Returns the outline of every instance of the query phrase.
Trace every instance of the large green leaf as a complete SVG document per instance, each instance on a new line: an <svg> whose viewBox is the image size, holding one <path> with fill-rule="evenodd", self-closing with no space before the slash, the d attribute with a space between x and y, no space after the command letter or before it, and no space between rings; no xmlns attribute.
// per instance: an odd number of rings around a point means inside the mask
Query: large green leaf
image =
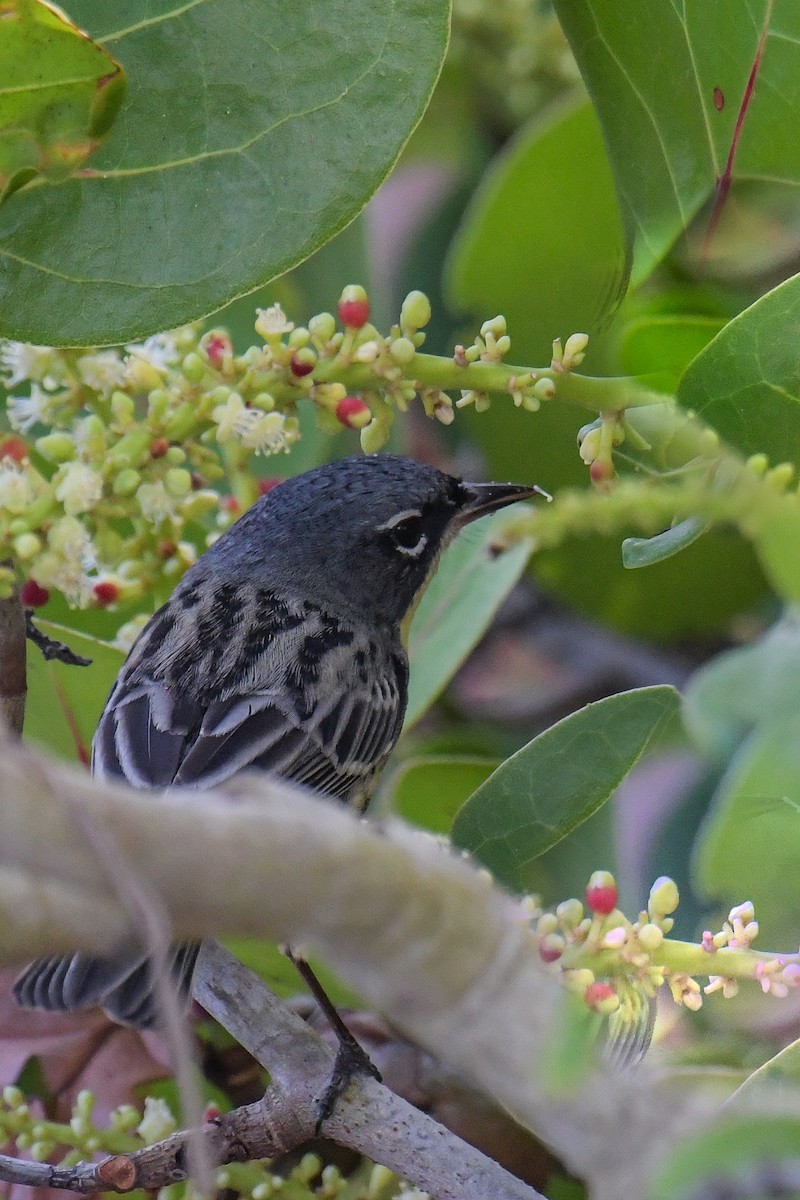
<svg viewBox="0 0 800 1200"><path fill-rule="evenodd" d="M768 293L726 325L688 367L679 384L678 400L708 423L730 444L746 455L763 452L774 462L789 461L800 467L800 357L797 352L797 330L800 319L800 275L796 275Z"/></svg>
<svg viewBox="0 0 800 1200"><path fill-rule="evenodd" d="M530 863L592 815L610 797L665 722L677 712L678 694L672 687L658 686L621 693L589 705L554 725L504 762L461 808L451 831L454 843L474 854L501 882L513 888L524 888Z"/></svg>
<svg viewBox="0 0 800 1200"><path fill-rule="evenodd" d="M594 332L623 289L627 274L624 237L613 182L597 120L591 107L582 99L559 105L524 128L492 165L468 210L448 261L447 291L454 309L480 315L481 320L501 311L506 317L515 347L536 338L540 362L544 350L548 361L551 340L577 331Z"/></svg>
<svg viewBox="0 0 800 1200"><path fill-rule="evenodd" d="M695 849L695 886L708 900L717 900L726 908L748 899L754 903L764 947L786 948L796 944L800 935L800 874L796 868L800 857L800 711L766 725L760 725L744 742L719 788L710 816Z"/></svg>
<svg viewBox="0 0 800 1200"><path fill-rule="evenodd" d="M800 7L792 0L730 0L716 5L700 0L666 3L661 0L637 0L634 20L629 6L614 0L554 0L557 11L596 107L604 132L627 225L634 237L633 282L646 276L715 191L719 179L727 180L726 165L732 158L732 177L794 187L800 182L800 146L785 131L796 124L800 113Z"/></svg>
<svg viewBox="0 0 800 1200"><path fill-rule="evenodd" d="M415 723L443 689L486 630L499 606L521 575L531 553L531 543L525 540L498 554L493 548L514 508L479 522L478 526L465 531L445 553L414 615L409 634L410 681L406 728Z"/></svg>
<svg viewBox="0 0 800 1200"><path fill-rule="evenodd" d="M302 260L354 217L388 172L425 108L446 47L448 0L308 0L300 5L261 0L204 0L176 7L165 0L135 0L125 6L75 0L70 14L123 63L130 81L130 96L90 175L53 188L18 193L0 214L0 333L20 339L59 344L117 343L203 315L262 284Z"/></svg>
<svg viewBox="0 0 800 1200"><path fill-rule="evenodd" d="M79 32L60 12L43 3L33 2L16 5L13 0L9 11L5 5L0 20L0 201L37 176L55 183L81 166L110 127L125 93L125 79L120 67L107 52Z"/></svg>

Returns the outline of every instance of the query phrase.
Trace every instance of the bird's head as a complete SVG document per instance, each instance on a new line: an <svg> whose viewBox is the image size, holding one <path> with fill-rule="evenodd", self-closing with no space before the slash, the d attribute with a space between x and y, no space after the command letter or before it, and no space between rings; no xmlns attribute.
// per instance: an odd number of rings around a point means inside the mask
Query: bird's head
<svg viewBox="0 0 800 1200"><path fill-rule="evenodd" d="M347 457L281 483L262 498L224 534L200 562L233 578L253 580L387 625L400 623L432 572L441 551L462 527L487 513L529 497L542 489L513 484L467 483L411 459L388 455Z"/></svg>

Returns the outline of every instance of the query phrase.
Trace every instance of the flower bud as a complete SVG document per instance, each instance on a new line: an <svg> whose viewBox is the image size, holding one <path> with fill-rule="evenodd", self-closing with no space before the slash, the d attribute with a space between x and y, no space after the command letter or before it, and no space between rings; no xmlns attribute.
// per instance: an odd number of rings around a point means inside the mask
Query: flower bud
<svg viewBox="0 0 800 1200"><path fill-rule="evenodd" d="M40 454L52 462L59 463L70 461L76 457L76 445L74 439L66 433L53 433L36 439L35 445Z"/></svg>
<svg viewBox="0 0 800 1200"><path fill-rule="evenodd" d="M642 948L649 953L656 951L661 945L664 939L664 935L662 929L657 925L653 923L647 923L642 925L638 932L637 939Z"/></svg>
<svg viewBox="0 0 800 1200"><path fill-rule="evenodd" d="M360 329L367 323L370 315L370 304L365 289L359 285L349 285L344 288L337 306L338 315L343 324L349 328Z"/></svg>
<svg viewBox="0 0 800 1200"><path fill-rule="evenodd" d="M349 428L362 430L369 425L372 420L372 414L370 408L361 398L353 396L347 396L336 405L335 414L339 422Z"/></svg>
<svg viewBox="0 0 800 1200"><path fill-rule="evenodd" d="M595 914L604 916L609 914L616 908L618 900L618 890L613 876L610 872L601 870L593 873L587 886L585 897L587 907Z"/></svg>
<svg viewBox="0 0 800 1200"><path fill-rule="evenodd" d="M141 477L139 473L131 468L125 468L116 475L112 486L112 490L115 495L122 496L128 496L133 494L136 490L141 482Z"/></svg>
<svg viewBox="0 0 800 1200"><path fill-rule="evenodd" d="M389 353L394 361L403 365L407 365L414 357L416 353L416 348L411 340L406 337L399 337L391 341L389 345Z"/></svg>
<svg viewBox="0 0 800 1200"><path fill-rule="evenodd" d="M619 996L611 985L598 981L589 985L584 993L584 1001L591 1010L602 1015L609 1015L617 1010L620 1005Z"/></svg>
<svg viewBox="0 0 800 1200"><path fill-rule="evenodd" d="M189 495L192 490L192 482L190 472L182 468L171 468L166 473L164 481L167 492L174 497L181 499Z"/></svg>
<svg viewBox="0 0 800 1200"><path fill-rule="evenodd" d="M336 331L336 324L334 316L327 312L323 312L312 317L308 324L308 329L311 337L323 343L330 341Z"/></svg>
<svg viewBox="0 0 800 1200"><path fill-rule="evenodd" d="M577 927L583 918L584 911L583 906L579 900L575 898L570 898L560 903L556 909L556 915L563 928L571 930Z"/></svg>
<svg viewBox="0 0 800 1200"><path fill-rule="evenodd" d="M648 903L648 914L652 920L670 914L678 907L679 895L677 886L673 880L665 876L657 878L651 888Z"/></svg>
<svg viewBox="0 0 800 1200"><path fill-rule="evenodd" d="M415 331L427 325L431 318L431 306L427 296L422 291L412 290L406 297L401 307L400 324L402 329Z"/></svg>
<svg viewBox="0 0 800 1200"><path fill-rule="evenodd" d="M13 544L15 553L20 560L24 561L32 559L41 552L42 548L41 540L33 533L29 532L25 532L16 537Z"/></svg>
<svg viewBox="0 0 800 1200"><path fill-rule="evenodd" d="M542 377L535 382L532 389L534 397L540 400L547 400L553 398L556 393L556 386L552 379L546 377Z"/></svg>

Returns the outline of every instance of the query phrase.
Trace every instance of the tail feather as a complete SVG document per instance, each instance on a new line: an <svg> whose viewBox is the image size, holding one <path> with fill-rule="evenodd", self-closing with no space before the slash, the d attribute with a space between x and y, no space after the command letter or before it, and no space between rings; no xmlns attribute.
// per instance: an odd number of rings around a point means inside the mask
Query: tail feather
<svg viewBox="0 0 800 1200"><path fill-rule="evenodd" d="M140 949L130 950L114 958L98 958L83 954L49 957L36 960L25 969L13 986L14 999L23 1007L61 1012L79 1011L99 1005L117 1022L142 1029L155 1027L161 1023L150 962ZM187 1003L191 994L191 984L200 942L176 944L171 950L168 964L171 981L181 1001Z"/></svg>

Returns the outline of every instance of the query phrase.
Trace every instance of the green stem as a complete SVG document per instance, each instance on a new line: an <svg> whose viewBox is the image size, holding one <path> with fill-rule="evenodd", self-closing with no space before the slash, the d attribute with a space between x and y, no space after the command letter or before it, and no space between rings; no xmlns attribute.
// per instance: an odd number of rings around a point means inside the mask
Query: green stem
<svg viewBox="0 0 800 1200"><path fill-rule="evenodd" d="M596 412L617 413L629 408L668 403L668 398L644 387L633 379L592 377L545 368L535 368L480 361L460 366L451 358L417 353L403 368L402 379L421 387L434 387L445 391L464 390L509 394L514 380L529 377L552 380L556 387L555 399ZM350 390L372 390L386 387L386 381L368 364L345 364L338 358L319 362L313 373L315 382L340 382Z"/></svg>
<svg viewBox="0 0 800 1200"><path fill-rule="evenodd" d="M758 964L770 964L780 959L781 964L800 963L800 954L779 954L774 952L724 947L710 954L700 944L669 939L665 939L660 948L650 956L653 966L663 966L669 974L685 974L693 977L715 975L739 979L756 979ZM589 967L598 974L617 973L625 966L616 950L602 949L592 951L585 947L575 947L567 950L559 963L565 968Z"/></svg>

